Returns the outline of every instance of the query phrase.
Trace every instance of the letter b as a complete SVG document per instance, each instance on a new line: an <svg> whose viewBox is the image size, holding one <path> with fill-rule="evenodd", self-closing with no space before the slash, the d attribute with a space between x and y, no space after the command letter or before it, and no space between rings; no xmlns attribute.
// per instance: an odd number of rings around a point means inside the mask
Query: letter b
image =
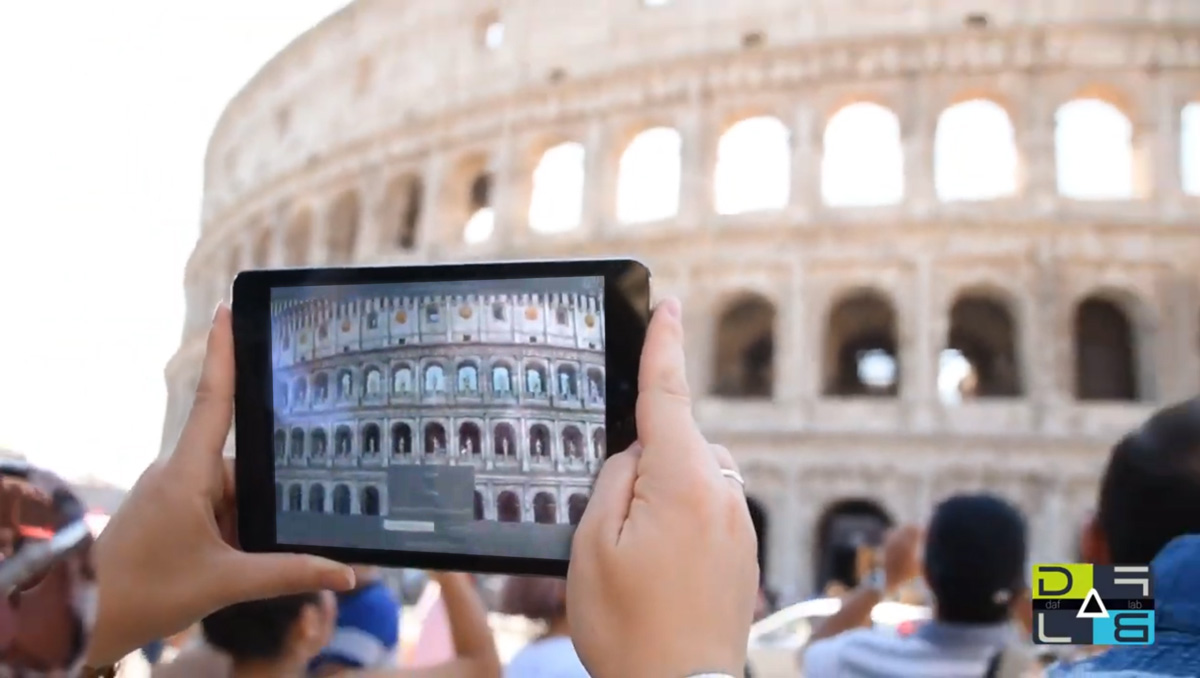
<svg viewBox="0 0 1200 678"><path fill-rule="evenodd" d="M1114 640L1119 644L1148 644L1150 640L1150 615L1146 612L1120 612L1115 614L1113 618L1114 630Z"/></svg>

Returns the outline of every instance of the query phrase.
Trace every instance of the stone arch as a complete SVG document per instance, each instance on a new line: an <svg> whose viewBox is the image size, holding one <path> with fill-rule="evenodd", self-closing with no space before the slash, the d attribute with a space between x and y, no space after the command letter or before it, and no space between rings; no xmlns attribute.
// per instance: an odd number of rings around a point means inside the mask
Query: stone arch
<svg viewBox="0 0 1200 678"><path fill-rule="evenodd" d="M418 174L406 174L395 178L390 182L386 190L386 200L389 215L388 222L393 224L394 240L395 246L403 250L411 250L415 248L422 213L424 196L424 183Z"/></svg>
<svg viewBox="0 0 1200 678"><path fill-rule="evenodd" d="M284 266L297 267L307 264L310 258L311 244L313 236L313 217L311 209L306 207L299 210L291 217L289 227L283 244Z"/></svg>
<svg viewBox="0 0 1200 678"><path fill-rule="evenodd" d="M345 457L350 455L353 450L353 436L349 426L342 425L337 427L335 431L335 456L340 457Z"/></svg>
<svg viewBox="0 0 1200 678"><path fill-rule="evenodd" d="M1133 137L1133 127L1129 117L1116 103L1096 96L1083 96L1062 104L1055 113L1055 146L1058 193L1065 197L1078 200L1122 200L1135 198L1135 175Z"/></svg>
<svg viewBox="0 0 1200 678"><path fill-rule="evenodd" d="M314 483L309 489L308 511L315 513L325 513L325 490L323 485L319 483Z"/></svg>
<svg viewBox="0 0 1200 678"><path fill-rule="evenodd" d="M345 484L339 484L335 486L333 494L333 513L340 515L349 515L352 510L352 501L350 488Z"/></svg>
<svg viewBox="0 0 1200 678"><path fill-rule="evenodd" d="M428 422L424 428L424 450L425 454L444 454L447 448L447 441L445 428L442 424L435 422Z"/></svg>
<svg viewBox="0 0 1200 678"><path fill-rule="evenodd" d="M286 459L287 433L281 429L277 429L274 434L274 438L273 439L275 460L280 461Z"/></svg>
<svg viewBox="0 0 1200 678"><path fill-rule="evenodd" d="M578 371L575 365L568 363L560 363L555 367L556 375L555 386L559 400L578 401L580 397L578 385Z"/></svg>
<svg viewBox="0 0 1200 678"><path fill-rule="evenodd" d="M1009 301L995 294L973 291L958 295L950 309L950 320L946 346L941 355L938 383L944 401L953 402L964 398L983 397L1017 397L1023 392L1016 325Z"/></svg>
<svg viewBox="0 0 1200 678"><path fill-rule="evenodd" d="M525 379L524 388L526 395L539 398L544 398L548 396L547 374L546 369L541 363L530 361L525 363L524 367Z"/></svg>
<svg viewBox="0 0 1200 678"><path fill-rule="evenodd" d="M362 440L362 449L364 455L376 455L380 453L382 449L382 444L380 427L374 423L370 423L363 427Z"/></svg>
<svg viewBox="0 0 1200 678"><path fill-rule="evenodd" d="M899 358L898 331L896 314L890 298L875 289L860 289L843 297L832 306L828 317L824 354L825 394L833 396L891 396L898 393L901 373Z"/></svg>
<svg viewBox="0 0 1200 678"><path fill-rule="evenodd" d="M302 376L298 376L293 380L292 391L292 401L298 405L302 405L306 403L307 399L307 389L308 381L306 377Z"/></svg>
<svg viewBox="0 0 1200 678"><path fill-rule="evenodd" d="M361 210L359 196L355 190L346 190L335 199L329 216L328 261L335 264L351 262L354 258L360 224Z"/></svg>
<svg viewBox="0 0 1200 678"><path fill-rule="evenodd" d="M491 365L491 375L490 379L491 391L494 396L499 396L505 397L513 395L513 368L511 362L504 360L494 360Z"/></svg>
<svg viewBox="0 0 1200 678"><path fill-rule="evenodd" d="M326 431L321 428L315 428L310 435L310 445L313 459L323 459L327 453L328 445L328 441Z"/></svg>
<svg viewBox="0 0 1200 678"><path fill-rule="evenodd" d="M561 435L562 441L562 454L565 459L574 459L581 460L585 458L586 448L582 434L578 427L570 425L564 428Z"/></svg>
<svg viewBox="0 0 1200 678"><path fill-rule="evenodd" d="M975 201L990 200L1015 195L1017 191L1019 157L1016 144L1014 127L1007 110L997 101L987 98L973 98L950 105L940 113L936 125L934 148L935 191L941 201Z"/></svg>
<svg viewBox="0 0 1200 678"><path fill-rule="evenodd" d="M365 369L364 386L364 394L369 397L376 397L384 394L383 385L383 378L382 371L378 366L370 365Z"/></svg>
<svg viewBox="0 0 1200 678"><path fill-rule="evenodd" d="M606 382L604 372L602 368L597 366L591 366L586 369L586 375L587 379L586 384L585 403L593 405L603 405L606 400Z"/></svg>
<svg viewBox="0 0 1200 678"><path fill-rule="evenodd" d="M713 393L718 396L748 398L770 398L773 394L775 362L774 354L776 310L773 304L763 296L755 294L745 294L728 303L718 316L715 341Z"/></svg>
<svg viewBox="0 0 1200 678"><path fill-rule="evenodd" d="M586 509L588 502L588 495L581 493L572 493L568 499L568 520L570 525L578 525Z"/></svg>
<svg viewBox="0 0 1200 678"><path fill-rule="evenodd" d="M593 432L591 441L592 449L592 453L597 460L602 461L606 458L606 430L602 427L597 427Z"/></svg>
<svg viewBox="0 0 1200 678"><path fill-rule="evenodd" d="M522 512L521 501L517 493L509 490L505 490L500 493L497 498L497 520L501 522L518 523L522 521Z"/></svg>
<svg viewBox="0 0 1200 678"><path fill-rule="evenodd" d="M791 130L777 117L765 115L740 119L726 129L718 141L713 185L714 207L717 214L728 215L785 208L789 200L791 184Z"/></svg>
<svg viewBox="0 0 1200 678"><path fill-rule="evenodd" d="M393 424L391 428L391 449L393 455L406 455L411 454L413 450L412 439L412 429L408 424L401 422Z"/></svg>
<svg viewBox="0 0 1200 678"><path fill-rule="evenodd" d="M769 523L767 510L763 502L753 496L747 496L747 504L757 538L757 547L756 556L760 571L760 581L768 581L767 574L769 548Z"/></svg>
<svg viewBox="0 0 1200 678"><path fill-rule="evenodd" d="M815 584L818 592L824 591L829 583L837 581L849 587L857 586L859 577L859 550L864 547L875 547L881 544L887 530L895 523L889 513L876 501L862 498L852 498L835 502L825 508L818 519L815 529L816 533L814 559Z"/></svg>
<svg viewBox="0 0 1200 678"><path fill-rule="evenodd" d="M580 142L566 141L544 150L533 171L528 223L531 231L542 234L560 233L576 229L582 224L584 195L586 184L586 149Z"/></svg>
<svg viewBox="0 0 1200 678"><path fill-rule="evenodd" d="M477 490L474 493L474 518L477 522L485 519L485 504L483 494Z"/></svg>
<svg viewBox="0 0 1200 678"><path fill-rule="evenodd" d="M493 178L488 165L488 157L483 154L475 154L461 160L451 180L456 187L456 192L452 194L453 204L447 206L449 223L460 225L463 242L469 245L479 244L488 240L493 235L495 224L495 215L493 201Z"/></svg>
<svg viewBox="0 0 1200 678"><path fill-rule="evenodd" d="M1108 295L1096 293L1086 296L1076 304L1073 315L1073 328L1075 367L1075 396L1080 401L1137 401L1143 396L1139 372L1139 349L1136 325L1128 304L1124 304Z"/></svg>
<svg viewBox="0 0 1200 678"><path fill-rule="evenodd" d="M679 211L682 172L681 168L682 138L679 132L671 127L652 127L639 132L626 146L619 159L616 198L616 217L619 222L630 224L652 222L674 217Z"/></svg>
<svg viewBox="0 0 1200 678"><path fill-rule="evenodd" d="M461 360L456 367L456 392L460 394L469 395L476 395L480 392L479 381L479 369L477 361L473 360Z"/></svg>
<svg viewBox="0 0 1200 678"><path fill-rule="evenodd" d="M430 395L445 394L446 390L445 370L439 362L431 362L424 366L423 381L422 380L423 389L423 395L427 396Z"/></svg>
<svg viewBox="0 0 1200 678"><path fill-rule="evenodd" d="M363 488L360 499L361 513L367 516L379 516L381 513L381 502L379 489L372 485L369 485Z"/></svg>
<svg viewBox="0 0 1200 678"><path fill-rule="evenodd" d="M412 365L405 362L394 364L392 370L392 392L397 395L408 395L413 393L413 388L414 382Z"/></svg>
<svg viewBox="0 0 1200 678"><path fill-rule="evenodd" d="M482 444L481 433L479 427L476 423L467 421L460 424L458 431L460 454L470 456L482 454Z"/></svg>
<svg viewBox="0 0 1200 678"><path fill-rule="evenodd" d="M288 492L288 510L298 512L303 510L303 490L300 484L295 483L290 485Z"/></svg>
<svg viewBox="0 0 1200 678"><path fill-rule="evenodd" d="M555 524L557 521L557 506L553 493L542 491L536 493L533 499L534 522L540 524Z"/></svg>
<svg viewBox="0 0 1200 678"><path fill-rule="evenodd" d="M543 424L534 424L529 428L528 443L528 454L530 459L550 459L552 455L552 446L550 434L548 428Z"/></svg>
<svg viewBox="0 0 1200 678"><path fill-rule="evenodd" d="M320 403L329 401L329 376L327 372L319 372L314 378L314 402Z"/></svg>
<svg viewBox="0 0 1200 678"><path fill-rule="evenodd" d="M354 374L351 369L346 368L338 371L336 385L336 390L338 399L351 399L355 396Z"/></svg>
<svg viewBox="0 0 1200 678"><path fill-rule="evenodd" d="M495 425L493 429L493 455L497 457L504 457L515 458L518 453L518 449L514 428L506 422L502 422Z"/></svg>
<svg viewBox="0 0 1200 678"><path fill-rule="evenodd" d="M821 164L821 192L824 203L831 207L864 207L896 204L903 200L905 191L904 152L899 118L891 109L877 103L860 101L842 107L828 119L823 135L823 152Z"/></svg>
<svg viewBox="0 0 1200 678"><path fill-rule="evenodd" d="M304 430L299 427L295 427L291 430L290 445L290 457L294 459L302 459L305 454L305 448L306 436Z"/></svg>

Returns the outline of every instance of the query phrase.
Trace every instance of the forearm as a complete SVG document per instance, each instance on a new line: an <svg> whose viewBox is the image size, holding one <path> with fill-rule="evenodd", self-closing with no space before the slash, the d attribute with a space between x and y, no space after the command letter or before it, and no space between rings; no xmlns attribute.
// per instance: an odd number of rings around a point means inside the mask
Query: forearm
<svg viewBox="0 0 1200 678"><path fill-rule="evenodd" d="M500 672L500 663L492 632L488 624L487 611L468 574L451 574L439 577L443 601L447 614L448 622L457 657L461 660L470 660L474 668L472 676L498 676Z"/></svg>
<svg viewBox="0 0 1200 678"><path fill-rule="evenodd" d="M809 643L835 636L849 630L862 627L869 622L872 610L882 599L881 592L873 588L860 586L844 599L839 611L827 619L812 635L809 639Z"/></svg>

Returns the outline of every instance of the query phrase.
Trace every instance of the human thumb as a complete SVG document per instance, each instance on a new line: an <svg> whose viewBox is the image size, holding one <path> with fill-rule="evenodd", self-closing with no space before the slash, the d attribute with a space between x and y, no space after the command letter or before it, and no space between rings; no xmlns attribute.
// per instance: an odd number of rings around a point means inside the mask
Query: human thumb
<svg viewBox="0 0 1200 678"><path fill-rule="evenodd" d="M706 449L692 413L692 405L685 364L681 304L677 299L667 298L661 302L655 310L648 327L640 363L636 420L639 440L645 448L656 456L668 450L671 463L686 463L686 459L674 458L698 449Z"/></svg>
<svg viewBox="0 0 1200 678"><path fill-rule="evenodd" d="M234 551L227 556L232 562L220 566L216 571L236 573L223 583L228 589L227 604L323 590L344 591L354 588L355 576L350 566L315 556L292 554L250 554Z"/></svg>

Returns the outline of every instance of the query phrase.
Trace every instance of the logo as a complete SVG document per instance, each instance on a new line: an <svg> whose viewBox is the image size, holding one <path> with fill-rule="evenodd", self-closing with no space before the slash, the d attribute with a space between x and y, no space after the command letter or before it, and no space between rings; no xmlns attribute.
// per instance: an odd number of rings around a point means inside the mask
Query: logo
<svg viewBox="0 0 1200 678"><path fill-rule="evenodd" d="M1033 569L1033 643L1044 645L1150 645L1154 643L1155 608L1153 579L1149 566L1105 566L1081 564L1036 564Z"/></svg>

